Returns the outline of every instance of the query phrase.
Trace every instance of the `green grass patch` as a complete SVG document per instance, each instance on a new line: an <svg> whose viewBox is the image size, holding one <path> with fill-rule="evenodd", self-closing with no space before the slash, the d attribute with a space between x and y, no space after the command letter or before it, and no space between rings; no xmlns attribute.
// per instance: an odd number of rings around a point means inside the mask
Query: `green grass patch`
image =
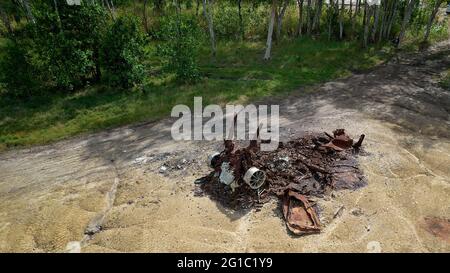
<svg viewBox="0 0 450 273"><path fill-rule="evenodd" d="M194 84L179 84L173 80L173 76L162 73L157 57L151 57L148 63L149 67L148 76L142 90L133 90L125 91L109 89L103 86L95 86L70 94L47 94L35 97L28 101L19 102L2 97L0 101L0 150L12 147L47 143L79 134L136 122L152 120L167 116L174 105L180 104L193 105L193 96L202 96L204 105L213 103L220 104L235 102L245 103L263 97L289 94L300 87L310 85L348 75L353 71L360 71L374 66L387 57L372 50L361 50L358 45L347 42L335 42L305 39L296 39L274 46L273 57L271 61L263 61L264 44L260 43L246 42L228 42L219 44L216 58L212 61L209 55L209 49L206 45L201 51L200 69L203 76L199 82ZM149 53L154 52L154 47L149 47Z"/></svg>

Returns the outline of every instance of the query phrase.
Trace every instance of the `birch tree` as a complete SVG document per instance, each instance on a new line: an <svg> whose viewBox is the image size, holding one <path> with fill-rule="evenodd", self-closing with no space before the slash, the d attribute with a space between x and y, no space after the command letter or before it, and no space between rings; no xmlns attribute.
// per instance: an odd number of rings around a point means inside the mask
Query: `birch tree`
<svg viewBox="0 0 450 273"><path fill-rule="evenodd" d="M371 39L374 43L376 40L376 36L378 29L380 13L380 9L379 3L375 3L373 6L374 12L374 20L371 37Z"/></svg>
<svg viewBox="0 0 450 273"><path fill-rule="evenodd" d="M288 4L289 0L284 0L280 12L278 12L277 21L276 35L277 41L282 39L281 38L282 22L282 21L286 11Z"/></svg>
<svg viewBox="0 0 450 273"><path fill-rule="evenodd" d="M345 0L341 0L341 8L339 12L339 39L342 40L343 38L343 34L344 28L343 23L345 10L344 1Z"/></svg>
<svg viewBox="0 0 450 273"><path fill-rule="evenodd" d="M215 57L216 55L216 45L214 29L213 23L212 10L211 4L209 0L203 0L203 12L208 25L209 35L210 33L210 40L211 44L212 56Z"/></svg>
<svg viewBox="0 0 450 273"><path fill-rule="evenodd" d="M264 60L269 60L271 57L272 40L274 24L275 22L276 13L277 5L277 0L272 0L271 11L270 15L268 31L266 45L266 49L264 57Z"/></svg>

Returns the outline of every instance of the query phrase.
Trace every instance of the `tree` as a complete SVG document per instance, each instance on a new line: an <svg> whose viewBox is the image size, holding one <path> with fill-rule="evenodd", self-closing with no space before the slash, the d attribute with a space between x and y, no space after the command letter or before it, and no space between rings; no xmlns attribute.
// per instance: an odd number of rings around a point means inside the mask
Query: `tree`
<svg viewBox="0 0 450 273"><path fill-rule="evenodd" d="M376 38L378 41L379 42L383 39L386 26L386 21L388 17L388 13L389 9L388 10L389 5L389 1L385 0L381 0L379 9L380 15L379 13L380 20L380 25L378 33L378 38Z"/></svg>
<svg viewBox="0 0 450 273"><path fill-rule="evenodd" d="M373 7L368 4L367 0L365 1L364 22L364 29L363 42L363 46L365 49L368 45L369 30L371 18L372 16Z"/></svg>
<svg viewBox="0 0 450 273"><path fill-rule="evenodd" d="M339 39L341 40L343 39L344 25L343 27L344 15L345 11L344 0L341 0L341 8L339 12Z"/></svg>
<svg viewBox="0 0 450 273"><path fill-rule="evenodd" d="M31 7L28 0L18 0L23 7L26 13L26 14L28 21L29 21L34 24L35 22L36 21L31 9Z"/></svg>
<svg viewBox="0 0 450 273"><path fill-rule="evenodd" d="M242 9L241 4L242 0L238 0L238 8L239 24L239 28L241 35L241 39L244 40L245 38L245 33L242 14Z"/></svg>
<svg viewBox="0 0 450 273"><path fill-rule="evenodd" d="M148 25L147 12L147 8L148 0L144 0L143 11L144 27L145 32L148 33Z"/></svg>
<svg viewBox="0 0 450 273"><path fill-rule="evenodd" d="M380 14L380 12L381 8L376 4L375 3L373 8L374 10L374 21L372 31L371 38L373 42L376 42L376 36L378 29Z"/></svg>
<svg viewBox="0 0 450 273"><path fill-rule="evenodd" d="M145 40L145 35L142 29L142 25L138 18L133 16L120 16L114 23L107 32L102 44L101 53L101 61L106 73L105 78L108 83L113 86L119 86L125 88L130 87L143 81L144 74L144 67L143 63Z"/></svg>
<svg viewBox="0 0 450 273"><path fill-rule="evenodd" d="M181 82L195 82L200 76L197 59L198 54L200 31L199 27L195 19L186 15L177 14L175 18L170 16L165 17L162 21L161 37L163 41L158 48L159 55L164 56L164 67L166 70L175 74L177 80Z"/></svg>
<svg viewBox="0 0 450 273"><path fill-rule="evenodd" d="M298 20L297 35L300 36L302 35L303 19L303 8L304 0L297 0L298 10Z"/></svg>
<svg viewBox="0 0 450 273"><path fill-rule="evenodd" d="M282 21L285 14L286 9L288 5L289 0L284 0L280 11L275 14L279 15L277 17L277 24L276 35L277 41L282 39L281 38L282 22Z"/></svg>
<svg viewBox="0 0 450 273"><path fill-rule="evenodd" d="M30 30L28 34L32 40L32 50L34 54L35 64L41 67L39 70L44 71L49 81L53 82L58 86L65 89L72 89L85 85L87 81L94 81L100 79L99 51L102 37L106 23L107 16L102 7L98 4L94 2L84 2L80 5L75 5L71 6L64 4L57 6L54 0L46 0L34 4L33 9L34 13L35 23L28 26Z"/></svg>
<svg viewBox="0 0 450 273"><path fill-rule="evenodd" d="M315 7L315 14L313 20L312 27L312 31L318 32L320 29L320 19L322 15L323 0L316 0Z"/></svg>
<svg viewBox="0 0 450 273"><path fill-rule="evenodd" d="M158 14L162 14L164 11L165 4L165 0L153 0L154 10L155 13Z"/></svg>
<svg viewBox="0 0 450 273"><path fill-rule="evenodd" d="M444 0L434 0L434 6L427 24L425 33L423 41L425 42L428 41L432 25L438 11L443 1Z"/></svg>
<svg viewBox="0 0 450 273"><path fill-rule="evenodd" d="M113 20L115 20L115 10L114 5L112 0L103 0L103 1L109 12Z"/></svg>
<svg viewBox="0 0 450 273"><path fill-rule="evenodd" d="M359 12L360 0L357 0L355 4L355 11L351 17L351 36L353 37L355 32L356 22L357 18L359 14Z"/></svg>
<svg viewBox="0 0 450 273"><path fill-rule="evenodd" d="M307 0L307 19L306 17L307 23L307 35L310 35L312 30L312 2L311 0ZM333 0L329 0L331 1Z"/></svg>
<svg viewBox="0 0 450 273"><path fill-rule="evenodd" d="M7 29L8 34L13 34L13 31L10 20L9 21L8 15L3 9L1 5L0 6L0 19L3 23L4 24L6 29Z"/></svg>
<svg viewBox="0 0 450 273"><path fill-rule="evenodd" d="M7 95L14 98L29 99L38 89L43 83L40 81L41 77L39 77L40 73L32 63L32 59L28 52L27 39L18 34L14 36L14 39L7 41L2 48L2 58L0 58L0 84L5 87Z"/></svg>
<svg viewBox="0 0 450 273"><path fill-rule="evenodd" d="M391 11L391 15L389 21L387 29L386 38L384 39L388 39L391 37L391 33L393 26L394 23L397 17L398 13L398 4L399 2L394 0L393 3L393 7Z"/></svg>
<svg viewBox="0 0 450 273"><path fill-rule="evenodd" d="M210 38L212 54L213 57L217 56L216 55L216 46L214 29L212 13L213 12L212 9L211 4L209 0L203 0L203 12L208 25L208 27Z"/></svg>
<svg viewBox="0 0 450 273"><path fill-rule="evenodd" d="M277 0L272 0L271 11L270 15L268 31L266 44L266 48L264 58L264 60L269 60L271 57L272 40L274 24L275 22L276 13L277 5Z"/></svg>
<svg viewBox="0 0 450 273"><path fill-rule="evenodd" d="M407 0L406 3L405 11L402 23L400 32L398 38L398 43L397 47L399 47L402 45L406 31L408 25L410 21L412 13L417 2L417 0Z"/></svg>

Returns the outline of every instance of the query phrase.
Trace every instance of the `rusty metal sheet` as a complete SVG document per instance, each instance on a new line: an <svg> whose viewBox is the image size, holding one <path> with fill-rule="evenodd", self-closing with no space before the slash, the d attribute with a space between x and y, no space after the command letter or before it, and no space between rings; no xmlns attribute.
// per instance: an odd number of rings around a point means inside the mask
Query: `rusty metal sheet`
<svg viewBox="0 0 450 273"><path fill-rule="evenodd" d="M283 214L288 228L293 234L298 235L303 235L315 233L319 233L321 229L320 222L318 217L314 209L308 200L305 196L291 190L287 190L284 196L283 201Z"/></svg>

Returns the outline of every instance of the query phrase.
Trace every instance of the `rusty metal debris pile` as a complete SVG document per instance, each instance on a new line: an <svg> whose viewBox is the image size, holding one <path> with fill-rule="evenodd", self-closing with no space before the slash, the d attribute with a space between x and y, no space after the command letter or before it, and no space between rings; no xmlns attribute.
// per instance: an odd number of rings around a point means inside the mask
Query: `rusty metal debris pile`
<svg viewBox="0 0 450 273"><path fill-rule="evenodd" d="M336 129L333 134L323 133L312 133L284 143L280 143L278 148L274 151L269 152L260 150L258 140L251 140L249 147L239 148L236 142L231 140L225 140L224 144L225 148L221 153L215 153L209 157L209 164L214 170L207 176L196 181L197 187L196 194L206 194L227 208L236 209L258 208L275 196L281 198L283 212L288 228L297 235L320 232L320 224L314 203L309 200L307 196L322 197L335 189L355 189L365 185L366 181L362 172L359 168L355 156L359 152L364 138L362 134L357 142L348 136L344 129Z"/></svg>

